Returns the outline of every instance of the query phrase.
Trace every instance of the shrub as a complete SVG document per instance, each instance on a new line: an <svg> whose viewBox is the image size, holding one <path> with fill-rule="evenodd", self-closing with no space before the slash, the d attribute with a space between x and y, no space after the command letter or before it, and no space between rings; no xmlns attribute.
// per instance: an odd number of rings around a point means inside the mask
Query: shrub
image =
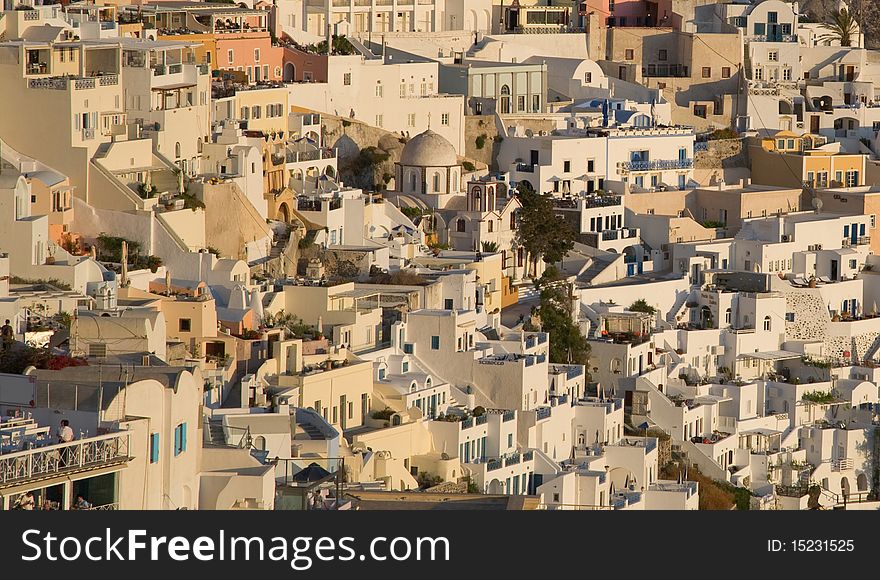
<svg viewBox="0 0 880 580"><path fill-rule="evenodd" d="M384 410L378 411L374 411L371 415L373 419L382 420L390 420L394 413L393 409L387 408L387 406Z"/></svg>
<svg viewBox="0 0 880 580"><path fill-rule="evenodd" d="M483 134L476 137L475 142L476 148L480 150L484 148L486 142L487 136L486 134Z"/></svg>
<svg viewBox="0 0 880 580"><path fill-rule="evenodd" d="M468 161L463 161L462 163L462 167L463 167L465 171L472 172L476 170L476 167L472 162Z"/></svg>
<svg viewBox="0 0 880 580"><path fill-rule="evenodd" d="M638 299L629 306L628 310L635 312L639 312L651 314L656 314L656 308L648 304L645 299Z"/></svg>

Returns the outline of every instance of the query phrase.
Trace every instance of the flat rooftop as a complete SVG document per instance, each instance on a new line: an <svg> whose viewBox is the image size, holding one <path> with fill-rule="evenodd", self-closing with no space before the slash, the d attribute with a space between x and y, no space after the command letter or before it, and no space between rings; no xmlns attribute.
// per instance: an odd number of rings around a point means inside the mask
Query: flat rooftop
<svg viewBox="0 0 880 580"><path fill-rule="evenodd" d="M354 502L355 508L361 510L407 510L430 511L453 510L473 510L512 511L537 509L541 500L535 496L520 496L415 492L350 491L344 494Z"/></svg>

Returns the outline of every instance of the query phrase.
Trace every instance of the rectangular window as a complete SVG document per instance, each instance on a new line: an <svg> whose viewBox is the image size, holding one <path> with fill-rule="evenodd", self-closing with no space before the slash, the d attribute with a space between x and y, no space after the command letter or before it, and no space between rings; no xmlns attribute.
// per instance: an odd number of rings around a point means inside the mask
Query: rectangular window
<svg viewBox="0 0 880 580"><path fill-rule="evenodd" d="M159 459L159 447L160 435L157 433L152 433L150 436L150 463L158 463Z"/></svg>
<svg viewBox="0 0 880 580"><path fill-rule="evenodd" d="M722 72L721 74L722 78L730 78L731 74L731 68L729 67L722 67Z"/></svg>
<svg viewBox="0 0 880 580"><path fill-rule="evenodd" d="M379 369L378 376L379 380L384 380L386 375L386 369Z"/></svg>
<svg viewBox="0 0 880 580"><path fill-rule="evenodd" d="M344 73L343 78L343 83L346 87L351 85L352 77L351 73Z"/></svg>
<svg viewBox="0 0 880 580"><path fill-rule="evenodd" d="M441 125L445 126L449 126L450 122L450 115L447 113L443 113L441 116Z"/></svg>
<svg viewBox="0 0 880 580"><path fill-rule="evenodd" d="M375 90L375 96L381 98L383 95L383 88L381 84L377 84Z"/></svg>
<svg viewBox="0 0 880 580"><path fill-rule="evenodd" d="M658 60L662 61L666 61L667 59L667 50L665 49L660 49L658 55Z"/></svg>
<svg viewBox="0 0 880 580"><path fill-rule="evenodd" d="M507 444L508 448L512 448L513 446L513 434L511 433L509 434L508 435L508 439Z"/></svg>
<svg viewBox="0 0 880 580"><path fill-rule="evenodd" d="M414 349L413 348L413 344L411 343L405 343L403 349L405 354L412 354Z"/></svg>
<svg viewBox="0 0 880 580"><path fill-rule="evenodd" d="M174 433L174 455L177 456L186 451L186 423L181 423L175 428Z"/></svg>
<svg viewBox="0 0 880 580"><path fill-rule="evenodd" d="M566 173L570 173L571 171L571 160L567 160L563 162L563 172Z"/></svg>
<svg viewBox="0 0 880 580"><path fill-rule="evenodd" d="M587 72L586 74L585 72L585 84L590 84L592 81L592 74L591 72Z"/></svg>
<svg viewBox="0 0 880 580"><path fill-rule="evenodd" d="M411 112L408 116L408 126L411 127L415 127L416 125L416 114Z"/></svg>
<svg viewBox="0 0 880 580"><path fill-rule="evenodd" d="M408 373L409 369L409 363L408 361L404 361L402 364L402 373Z"/></svg>
<svg viewBox="0 0 880 580"><path fill-rule="evenodd" d="M434 350L438 350L440 346L440 337L438 336L432 336L431 339L431 348Z"/></svg>
<svg viewBox="0 0 880 580"><path fill-rule="evenodd" d="M634 58L634 50L632 49L626 49L625 52L625 60L633 60Z"/></svg>
<svg viewBox="0 0 880 580"><path fill-rule="evenodd" d="M229 49L228 52L228 63L231 64L234 62L234 53L233 49Z"/></svg>
<svg viewBox="0 0 880 580"><path fill-rule="evenodd" d="M260 62L260 50L259 48L255 48L254 51L254 61L256 62Z"/></svg>
<svg viewBox="0 0 880 580"><path fill-rule="evenodd" d="M702 78L710 78L711 76L711 67L702 67Z"/></svg>
<svg viewBox="0 0 880 580"><path fill-rule="evenodd" d="M532 100L532 112L536 113L541 112L541 96L539 95L533 95Z"/></svg>
<svg viewBox="0 0 880 580"><path fill-rule="evenodd" d="M779 56L778 51L769 51L768 56L768 60L772 62L777 62Z"/></svg>
<svg viewBox="0 0 880 580"><path fill-rule="evenodd" d="M525 111L526 103L525 96L518 96L517 99L517 111L520 112Z"/></svg>
<svg viewBox="0 0 880 580"><path fill-rule="evenodd" d="M191 332L191 319L180 318L179 321L179 332Z"/></svg>

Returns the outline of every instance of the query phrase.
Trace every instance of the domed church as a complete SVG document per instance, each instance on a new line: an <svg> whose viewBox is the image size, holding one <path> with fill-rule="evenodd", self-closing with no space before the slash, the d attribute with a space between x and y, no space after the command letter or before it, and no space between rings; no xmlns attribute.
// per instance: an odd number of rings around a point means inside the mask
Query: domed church
<svg viewBox="0 0 880 580"><path fill-rule="evenodd" d="M461 195L461 168L456 151L452 144L442 136L429 129L410 140L403 149L400 160L396 165L396 191L398 195L415 196L429 207L440 208L444 207L450 196Z"/></svg>

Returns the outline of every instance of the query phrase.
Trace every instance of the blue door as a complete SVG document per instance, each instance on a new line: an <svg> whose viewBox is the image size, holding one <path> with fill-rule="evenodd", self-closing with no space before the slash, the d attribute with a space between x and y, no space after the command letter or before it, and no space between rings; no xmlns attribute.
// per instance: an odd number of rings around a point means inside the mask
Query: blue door
<svg viewBox="0 0 880 580"><path fill-rule="evenodd" d="M678 176L678 186L680 190L681 190L685 189L686 185L686 175L682 174Z"/></svg>
<svg viewBox="0 0 880 580"><path fill-rule="evenodd" d="M859 228L859 224L855 223L850 227L851 233L851 240L852 244L857 244L858 240Z"/></svg>
<svg viewBox="0 0 880 580"><path fill-rule="evenodd" d="M627 266L627 276L631 276L635 275L636 270L635 266L637 266L633 263L628 263Z"/></svg>

